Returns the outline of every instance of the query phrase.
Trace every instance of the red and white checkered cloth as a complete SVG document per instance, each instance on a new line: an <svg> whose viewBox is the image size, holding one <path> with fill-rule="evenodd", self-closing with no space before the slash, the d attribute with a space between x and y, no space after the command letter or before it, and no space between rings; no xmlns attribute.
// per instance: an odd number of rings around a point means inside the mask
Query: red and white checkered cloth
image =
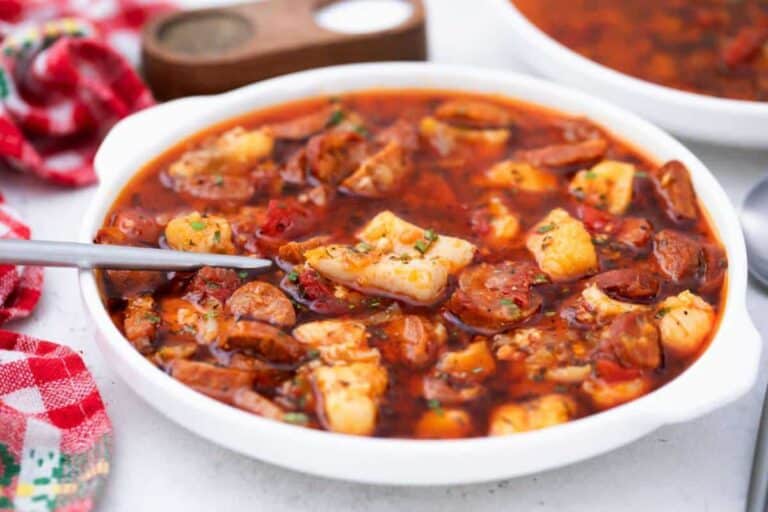
<svg viewBox="0 0 768 512"><path fill-rule="evenodd" d="M40 298L43 281L43 269L39 267L20 267L0 264L0 325L8 321L29 316ZM9 208L0 193L0 239L30 239L30 230L19 218L13 210Z"/></svg>
<svg viewBox="0 0 768 512"><path fill-rule="evenodd" d="M92 159L99 144L110 127L121 118L153 104L154 100L126 57L138 58L138 30L151 15L170 9L169 3L128 0L0 0L0 34L3 38L0 56L0 160L7 167L34 174L60 185L79 186L93 183L96 179L92 166Z"/></svg>
<svg viewBox="0 0 768 512"><path fill-rule="evenodd" d="M104 485L109 469L111 445L111 424L96 386L79 355L67 347L21 334L0 331L0 510L15 510L21 512L54 511L61 512L85 512L93 510L95 501Z"/></svg>

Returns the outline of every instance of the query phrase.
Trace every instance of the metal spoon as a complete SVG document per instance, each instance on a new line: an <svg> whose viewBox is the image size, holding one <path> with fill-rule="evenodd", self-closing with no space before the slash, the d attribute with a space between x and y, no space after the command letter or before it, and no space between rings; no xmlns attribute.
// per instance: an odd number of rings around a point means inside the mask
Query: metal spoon
<svg viewBox="0 0 768 512"><path fill-rule="evenodd" d="M204 266L223 267L241 270L264 271L271 269L272 263L269 259L202 253L197 253L147 248L63 242L15 240L0 240L0 263L11 264L36 265L58 267L76 267L82 269L95 269L100 268L113 269L154 270L193 270Z"/></svg>
<svg viewBox="0 0 768 512"><path fill-rule="evenodd" d="M751 275L768 287L768 175L755 185L748 193L742 207L741 220L744 232L748 257L749 268ZM765 394L761 419L758 431L746 508L747 512L765 512L768 508L768 400Z"/></svg>

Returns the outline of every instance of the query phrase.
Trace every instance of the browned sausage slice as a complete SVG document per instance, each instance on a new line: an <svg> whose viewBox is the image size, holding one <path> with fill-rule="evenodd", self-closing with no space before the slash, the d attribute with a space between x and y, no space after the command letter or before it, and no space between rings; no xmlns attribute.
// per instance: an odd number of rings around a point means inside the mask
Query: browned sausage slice
<svg viewBox="0 0 768 512"><path fill-rule="evenodd" d="M552 145L518 152L518 158L536 166L545 166L556 167L591 161L602 157L606 152L608 145L606 140L597 138L575 143Z"/></svg>
<svg viewBox="0 0 768 512"><path fill-rule="evenodd" d="M669 161L650 175L657 195L666 214L673 222L680 223L695 221L698 216L698 210L695 194L687 168L680 161Z"/></svg>

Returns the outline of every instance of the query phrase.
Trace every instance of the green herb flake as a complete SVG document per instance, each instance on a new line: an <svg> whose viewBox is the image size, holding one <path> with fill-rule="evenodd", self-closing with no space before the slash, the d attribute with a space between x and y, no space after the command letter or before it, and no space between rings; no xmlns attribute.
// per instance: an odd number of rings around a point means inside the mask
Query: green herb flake
<svg viewBox="0 0 768 512"><path fill-rule="evenodd" d="M445 413L443 409L440 401L435 399L430 399L428 400L427 401L427 407L431 410L433 411L440 416L441 416Z"/></svg>
<svg viewBox="0 0 768 512"><path fill-rule="evenodd" d="M643 171L636 171L635 174L635 176L639 178L644 179L648 177L648 173Z"/></svg>
<svg viewBox="0 0 768 512"><path fill-rule="evenodd" d="M157 314L152 313L148 313L144 315L144 319L149 321L154 324L160 323L161 319Z"/></svg>
<svg viewBox="0 0 768 512"><path fill-rule="evenodd" d="M290 282L294 282L294 283L298 282L299 278L299 274L295 271L292 271L287 274L287 278Z"/></svg>
<svg viewBox="0 0 768 512"><path fill-rule="evenodd" d="M194 326L186 324L184 325L183 325L181 329L183 333L189 334L191 335L195 335L197 334L197 330Z"/></svg>
<svg viewBox="0 0 768 512"><path fill-rule="evenodd" d="M370 133L368 129L364 126L360 125L356 125L354 128L354 131L359 134L365 137L367 137Z"/></svg>
<svg viewBox="0 0 768 512"><path fill-rule="evenodd" d="M598 177L597 173L591 170L585 173L585 178L588 180L593 180L597 178Z"/></svg>
<svg viewBox="0 0 768 512"><path fill-rule="evenodd" d="M424 254L426 253L429 247L429 245L423 240L418 240L414 246L414 247L419 253Z"/></svg>
<svg viewBox="0 0 768 512"><path fill-rule="evenodd" d="M542 234L547 233L555 229L555 225L553 224L547 224L539 226L536 230L536 232Z"/></svg>
<svg viewBox="0 0 768 512"><path fill-rule="evenodd" d="M381 302L379 298L368 298L367 303L368 307L373 308L379 307L381 304Z"/></svg>
<svg viewBox="0 0 768 512"><path fill-rule="evenodd" d="M320 354L320 351L316 349L309 349L306 354L308 358L313 360L319 358Z"/></svg>
<svg viewBox="0 0 768 512"><path fill-rule="evenodd" d="M345 116L343 110L334 110L329 117L326 124L328 127L336 126L342 122Z"/></svg>
<svg viewBox="0 0 768 512"><path fill-rule="evenodd" d="M544 274L543 273L539 273L534 276L533 281L534 284L539 284L546 283L549 281L548 277Z"/></svg>
<svg viewBox="0 0 768 512"><path fill-rule="evenodd" d="M221 241L221 233L219 230L215 231L213 238L215 244L216 243L220 243Z"/></svg>
<svg viewBox="0 0 768 512"><path fill-rule="evenodd" d="M438 237L438 236L434 230L430 228L430 229L425 230L424 238L428 241L433 242L437 241Z"/></svg>
<svg viewBox="0 0 768 512"><path fill-rule="evenodd" d="M656 313L656 318L662 318L667 314L670 312L670 308L664 307L662 308L660 308Z"/></svg>
<svg viewBox="0 0 768 512"><path fill-rule="evenodd" d="M373 246L365 242L360 242L354 247L355 251L361 253L365 254L369 252L373 249Z"/></svg>
<svg viewBox="0 0 768 512"><path fill-rule="evenodd" d="M248 272L246 271L240 271L238 272L238 276L241 280L245 280L248 276Z"/></svg>
<svg viewBox="0 0 768 512"><path fill-rule="evenodd" d="M221 187L223 184L224 180L223 176L219 175L216 175L214 178L214 184L217 186Z"/></svg>
<svg viewBox="0 0 768 512"><path fill-rule="evenodd" d="M193 230L198 231L200 231L206 228L206 223L202 221L190 221L189 223Z"/></svg>
<svg viewBox="0 0 768 512"><path fill-rule="evenodd" d="M284 422L296 425L301 425L303 426L309 424L309 417L305 413L297 412L288 412L283 415L283 420Z"/></svg>

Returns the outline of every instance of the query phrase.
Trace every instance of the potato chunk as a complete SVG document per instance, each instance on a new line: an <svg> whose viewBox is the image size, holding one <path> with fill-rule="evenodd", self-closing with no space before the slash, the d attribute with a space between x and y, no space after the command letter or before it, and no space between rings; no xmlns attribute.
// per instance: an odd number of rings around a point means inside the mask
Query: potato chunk
<svg viewBox="0 0 768 512"><path fill-rule="evenodd" d="M168 245L173 249L182 251L206 253L233 254L235 250L232 240L232 230L227 220L222 217L214 216L204 216L197 212L192 213L174 218L167 225L165 229L165 235Z"/></svg>
<svg viewBox="0 0 768 512"><path fill-rule="evenodd" d="M528 163L511 160L506 160L496 164L486 171L481 182L484 186L493 187L500 187L517 189L528 192L545 192L557 189L557 179L553 174L535 167Z"/></svg>
<svg viewBox="0 0 768 512"><path fill-rule="evenodd" d="M346 191L359 196L376 198L385 197L399 188L412 170L410 159L404 148L399 142L392 140L381 150L363 161L354 172L340 184Z"/></svg>
<svg viewBox="0 0 768 512"><path fill-rule="evenodd" d="M296 322L296 316L292 303L279 289L268 283L260 281L252 281L240 286L227 301L226 305L229 312L237 318L248 318L267 322L280 326L291 326Z"/></svg>
<svg viewBox="0 0 768 512"><path fill-rule="evenodd" d="M570 186L571 194L591 205L608 211L613 214L618 215L624 213L631 202L635 167L631 164L615 161L604 161L587 170L578 171L572 180Z"/></svg>
<svg viewBox="0 0 768 512"><path fill-rule="evenodd" d="M169 166L168 173L173 179L182 179L207 174L240 174L247 173L262 159L270 155L274 145L274 138L271 131L267 128L248 131L241 127L236 127L224 133L200 148L188 151Z"/></svg>
<svg viewBox="0 0 768 512"><path fill-rule="evenodd" d="M661 317L659 324L662 345L665 349L681 357L692 355L700 348L714 326L715 314L712 306L698 296L687 290L675 296L669 297L660 303L657 310L657 317Z"/></svg>
<svg viewBox="0 0 768 512"><path fill-rule="evenodd" d="M433 410L425 411L416 424L414 433L417 438L428 439L452 439L465 437L471 433L473 427L470 415L462 409L456 408L446 408L448 409Z"/></svg>
<svg viewBox="0 0 768 512"><path fill-rule="evenodd" d="M591 399L593 404L596 408L601 410L610 408L632 400L645 394L651 389L651 384L647 377L639 377L634 379L611 382L596 378L589 379L582 384L582 389Z"/></svg>
<svg viewBox="0 0 768 512"><path fill-rule="evenodd" d="M479 338L477 342L472 343L462 350L451 352L446 352L439 360L436 367L438 371L447 375L451 380L463 383L478 383L483 381L487 377L495 372L496 366L495 361L484 338Z"/></svg>
<svg viewBox="0 0 768 512"><path fill-rule="evenodd" d="M357 237L363 242L357 246L331 245L306 251L305 257L308 264L329 279L354 288L402 298L421 304L430 304L438 300L446 287L449 275L457 272L471 262L476 248L469 242L449 236L439 236L431 230L425 230L396 217L392 212L386 211L376 215Z"/></svg>
<svg viewBox="0 0 768 512"><path fill-rule="evenodd" d="M493 196L488 200L487 210L489 217L488 223L489 227L489 231L486 236L487 242L493 246L502 246L509 243L515 239L520 229L520 222L517 216L511 212L499 197Z"/></svg>
<svg viewBox="0 0 768 512"><path fill-rule="evenodd" d="M534 256L540 268L554 281L562 281L576 278L594 271L597 267L597 255L590 236L581 221L572 217L564 210L559 207L553 210L532 229L527 238L526 245Z"/></svg>
<svg viewBox="0 0 768 512"><path fill-rule="evenodd" d="M588 310L595 315L598 322L604 322L623 313L637 311L641 311L648 308L643 306L620 301L613 299L603 292L596 284L592 284L583 290L582 295Z"/></svg>
<svg viewBox="0 0 768 512"><path fill-rule="evenodd" d="M424 117L419 124L419 133L443 156L449 155L462 146L468 146L472 148L494 152L502 150L510 135L510 131L506 129L468 129L455 127L431 117Z"/></svg>
<svg viewBox="0 0 768 512"><path fill-rule="evenodd" d="M151 295L144 295L129 299L125 312L124 325L124 329L126 337L136 348L140 353L147 353L152 351L152 344L156 335L158 326L161 320L155 311L155 301Z"/></svg>
<svg viewBox="0 0 768 512"><path fill-rule="evenodd" d="M322 360L328 364L340 362L378 362L380 358L379 350L368 347L365 325L360 322L349 320L338 320L334 319L306 323L294 328L293 337L300 342L318 351Z"/></svg>
<svg viewBox="0 0 768 512"><path fill-rule="evenodd" d="M322 366L313 369L311 376L319 399L318 403L321 410L318 414L323 421L325 427L332 431L355 435L370 435L374 432L378 411L378 403L387 386L387 371L377 364L357 362L348 365Z"/></svg>
<svg viewBox="0 0 768 512"><path fill-rule="evenodd" d="M549 394L541 397L518 403L512 403L499 406L492 412L490 420L489 435L499 436L540 429L567 422L575 415L576 405L570 397L558 394Z"/></svg>

